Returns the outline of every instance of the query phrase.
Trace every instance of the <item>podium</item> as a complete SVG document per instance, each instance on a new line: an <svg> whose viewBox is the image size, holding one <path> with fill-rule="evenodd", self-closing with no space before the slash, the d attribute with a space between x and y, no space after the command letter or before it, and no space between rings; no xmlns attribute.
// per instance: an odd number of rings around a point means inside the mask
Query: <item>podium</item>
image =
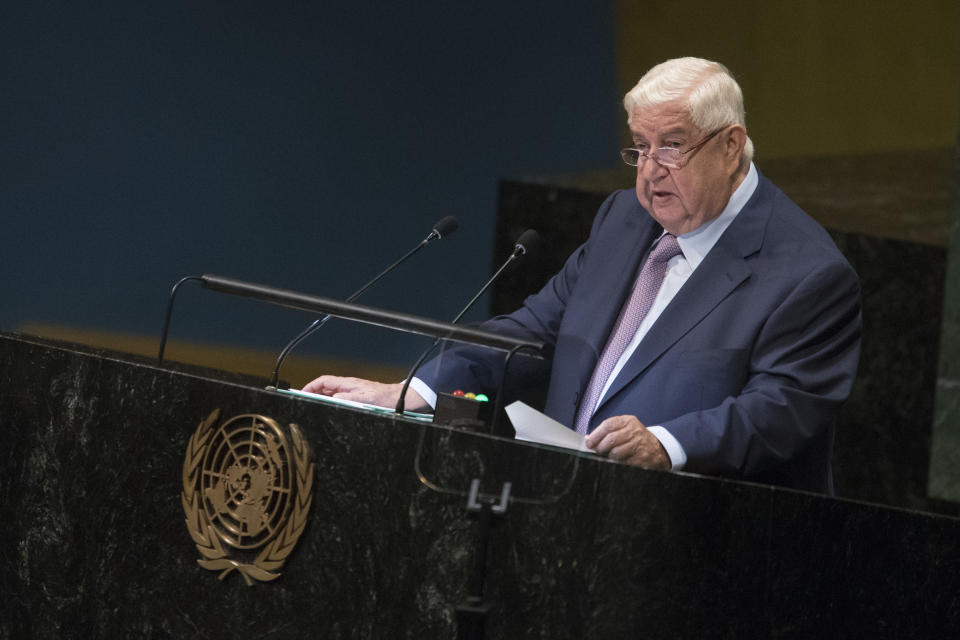
<svg viewBox="0 0 960 640"><path fill-rule="evenodd" d="M222 372L165 367L135 357L13 334L0 334L0 426L5 439L0 461L0 638L42 637L249 638L457 638L457 607L464 603L476 574L480 525L466 509L470 487L477 480L481 494L497 496L509 482L509 499L492 519L483 571L486 638L593 638L950 637L960 626L960 520L724 479L638 469L592 456L283 395ZM252 414L297 427L312 451L312 499L301 534L272 581L248 581L236 570L223 577L199 565L198 545L188 529L183 503L185 458L193 436L216 409L224 419Z"/></svg>

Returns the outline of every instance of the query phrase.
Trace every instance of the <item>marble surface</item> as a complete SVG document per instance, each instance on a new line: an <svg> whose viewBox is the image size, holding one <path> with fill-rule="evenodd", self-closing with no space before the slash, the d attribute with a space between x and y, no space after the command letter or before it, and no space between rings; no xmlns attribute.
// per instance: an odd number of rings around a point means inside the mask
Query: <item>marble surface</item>
<svg viewBox="0 0 960 640"><path fill-rule="evenodd" d="M483 492L498 495L503 482L513 482L513 501L492 528L487 566L488 638L681 637L944 637L960 628L960 520L745 483L680 474L645 471L582 455L278 395L250 385L131 361L120 355L46 345L31 339L0 334L0 424L7 439L0 455L0 638L144 637L149 638L455 638L455 608L466 596L477 540L477 523L465 513L465 493L472 478L480 478ZM276 581L249 587L235 574L223 581L196 565L197 552L187 532L180 503L181 475L187 440L214 407L228 416L253 412L300 425L315 452L314 502L305 532Z"/></svg>
<svg viewBox="0 0 960 640"><path fill-rule="evenodd" d="M960 152L954 154L952 166L953 188L953 200L950 251L947 270L940 342L940 352L935 415L928 488L930 495L940 499L960 503L960 178Z"/></svg>
<svg viewBox="0 0 960 640"><path fill-rule="evenodd" d="M861 277L863 316L862 351L857 380L838 421L834 457L834 470L837 495L848 498L954 515L960 514L960 505L928 497L927 486L937 373L937 356L947 251L940 244L899 240L863 232L841 231L828 227L836 243ZM528 182L502 181L499 188L496 260L507 253L520 230L530 227L538 229L546 240L535 260L503 278L491 295L491 313L510 312L560 268L568 255L588 236L591 220L608 193ZM874 192L888 194L873 201L887 207L905 205L902 189L885 190L860 186L854 195L826 209L826 219L846 220L843 212L868 198L866 194ZM803 191L797 178L791 192L799 191L802 201L818 202L811 187ZM802 169L781 163L774 166L790 176ZM815 161L806 171L820 177L825 167ZM845 166L838 160L824 166L841 169ZM931 197L941 204L942 195L939 190ZM844 227L856 226L848 220ZM891 216L878 215L881 221Z"/></svg>

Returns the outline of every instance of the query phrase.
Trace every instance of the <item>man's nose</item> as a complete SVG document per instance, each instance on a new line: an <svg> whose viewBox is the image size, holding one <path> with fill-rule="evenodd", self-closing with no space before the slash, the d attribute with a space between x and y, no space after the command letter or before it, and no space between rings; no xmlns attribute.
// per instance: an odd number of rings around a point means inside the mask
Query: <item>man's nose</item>
<svg viewBox="0 0 960 640"><path fill-rule="evenodd" d="M666 174L667 169L658 163L655 159L649 157L638 166L638 171L641 177L646 180L654 180Z"/></svg>

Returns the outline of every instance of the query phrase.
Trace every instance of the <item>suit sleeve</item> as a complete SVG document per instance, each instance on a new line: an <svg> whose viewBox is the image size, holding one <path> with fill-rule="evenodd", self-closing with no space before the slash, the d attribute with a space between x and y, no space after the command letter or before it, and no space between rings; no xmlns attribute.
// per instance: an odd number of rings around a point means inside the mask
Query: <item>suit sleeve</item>
<svg viewBox="0 0 960 640"><path fill-rule="evenodd" d="M763 322L750 355L746 382L738 395L726 398L719 406L686 414L662 424L682 445L688 457L685 470L700 473L749 477L758 475L803 453L810 442L822 441L843 402L849 395L858 364L861 326L859 279L846 261L835 260L815 267L800 280Z"/></svg>
<svg viewBox="0 0 960 640"><path fill-rule="evenodd" d="M590 251L591 243L589 239L566 260L562 269L550 279L540 291L528 297L521 308L511 314L495 317L480 325L484 329L521 338L543 341L552 348L556 344L557 336L569 298L577 282L582 265ZM465 345L447 347L440 355L424 365L417 377L435 391L449 391L457 388L487 393L495 393L501 381L505 354L499 351ZM517 391L548 380L551 362L518 356L512 360L508 373L510 387ZM595 236L617 197L632 196L632 191L619 191L610 195L601 206L592 224L591 238Z"/></svg>

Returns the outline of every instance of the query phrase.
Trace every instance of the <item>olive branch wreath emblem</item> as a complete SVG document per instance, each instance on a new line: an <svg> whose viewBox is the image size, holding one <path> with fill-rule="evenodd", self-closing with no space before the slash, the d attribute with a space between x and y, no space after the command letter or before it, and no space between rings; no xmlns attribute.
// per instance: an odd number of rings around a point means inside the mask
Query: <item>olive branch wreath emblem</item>
<svg viewBox="0 0 960 640"><path fill-rule="evenodd" d="M292 458L295 489L291 500L292 505L285 523L265 541L265 545L251 562L238 561L232 557L227 547L234 546L222 538L204 507L204 496L200 489L203 462L221 412L216 408L201 422L189 441L185 456L182 477L183 488L181 499L188 531L202 557L196 561L204 569L221 572L218 577L222 580L235 569L243 576L248 586L252 586L254 580L263 582L275 580L280 575L279 571L296 544L305 527L312 500L312 485L315 466L310 460L310 449L296 424L288 425L291 445L287 465ZM263 416L248 414L233 419L246 418L276 426L274 421Z"/></svg>

